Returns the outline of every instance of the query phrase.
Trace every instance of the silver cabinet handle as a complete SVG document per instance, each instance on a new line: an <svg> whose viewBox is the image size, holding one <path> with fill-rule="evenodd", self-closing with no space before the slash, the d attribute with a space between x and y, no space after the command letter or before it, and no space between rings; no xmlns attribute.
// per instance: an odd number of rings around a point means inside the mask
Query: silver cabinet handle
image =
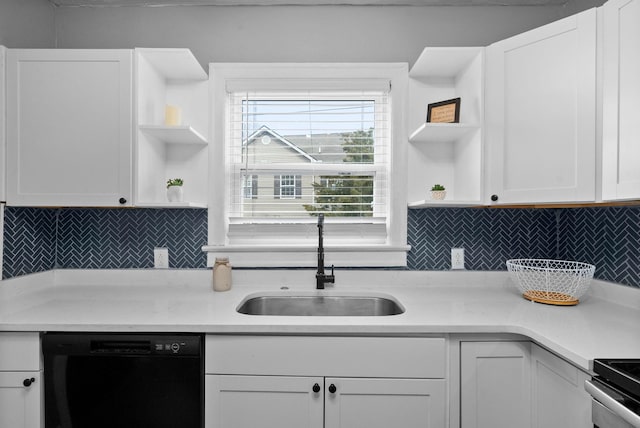
<svg viewBox="0 0 640 428"><path fill-rule="evenodd" d="M585 380L585 389L591 396L602 404L611 411L635 427L640 428L640 415L638 415L617 401L599 387L589 380Z"/></svg>

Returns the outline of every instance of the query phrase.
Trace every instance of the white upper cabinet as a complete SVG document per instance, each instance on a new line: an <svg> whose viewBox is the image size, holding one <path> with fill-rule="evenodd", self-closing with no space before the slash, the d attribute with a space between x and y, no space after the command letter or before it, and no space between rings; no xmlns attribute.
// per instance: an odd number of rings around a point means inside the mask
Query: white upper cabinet
<svg viewBox="0 0 640 428"><path fill-rule="evenodd" d="M5 121L5 109L6 105L5 98L5 67L6 49L4 46L0 46L0 201L6 201L6 189L5 185L6 179L6 170L5 155L6 151L5 140L5 132L6 128Z"/></svg>
<svg viewBox="0 0 640 428"><path fill-rule="evenodd" d="M132 182L132 50L121 50L8 49L7 54L7 137L7 205L53 206L114 206L131 205Z"/></svg>
<svg viewBox="0 0 640 428"><path fill-rule="evenodd" d="M136 53L136 94L137 116L136 145L136 206L161 207L205 207L207 199L208 143L207 133L209 120L208 98L208 76L189 49L157 49L137 48ZM183 178L184 202L168 202L166 192L166 181L173 178Z"/></svg>
<svg viewBox="0 0 640 428"><path fill-rule="evenodd" d="M410 207L479 205L482 200L482 148L484 48L472 47L454 47L450 48L426 48L410 70L409 99L409 175L408 198ZM427 122L428 104L460 98L459 123L439 123ZM430 189L435 184L441 184L447 189L445 200L430 200Z"/></svg>
<svg viewBox="0 0 640 428"><path fill-rule="evenodd" d="M485 165L487 180L486 194L493 204L595 201L596 107L596 10L592 9L490 45L487 50L485 126L487 146L487 161Z"/></svg>
<svg viewBox="0 0 640 428"><path fill-rule="evenodd" d="M640 199L640 121L638 117L640 110L640 0L610 0L602 6L603 47L602 51L603 67L603 89L602 196L602 200Z"/></svg>

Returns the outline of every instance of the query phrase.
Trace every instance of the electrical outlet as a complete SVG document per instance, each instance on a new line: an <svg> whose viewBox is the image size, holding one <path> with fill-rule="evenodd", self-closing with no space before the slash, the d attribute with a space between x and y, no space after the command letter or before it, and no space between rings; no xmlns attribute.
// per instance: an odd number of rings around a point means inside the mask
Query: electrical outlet
<svg viewBox="0 0 640 428"><path fill-rule="evenodd" d="M464 248L452 248L451 251L451 269L454 270L458 270L465 269L464 266Z"/></svg>
<svg viewBox="0 0 640 428"><path fill-rule="evenodd" d="M169 268L168 255L168 248L162 247L155 247L154 250L154 268Z"/></svg>

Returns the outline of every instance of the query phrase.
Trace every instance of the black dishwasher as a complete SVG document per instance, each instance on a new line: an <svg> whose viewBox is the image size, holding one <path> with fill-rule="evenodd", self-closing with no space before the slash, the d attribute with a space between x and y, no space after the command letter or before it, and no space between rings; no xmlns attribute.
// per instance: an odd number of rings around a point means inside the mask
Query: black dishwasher
<svg viewBox="0 0 640 428"><path fill-rule="evenodd" d="M203 336L195 334L171 334L47 333L41 338L44 357L45 417L45 428L202 428L204 424L204 375Z"/></svg>

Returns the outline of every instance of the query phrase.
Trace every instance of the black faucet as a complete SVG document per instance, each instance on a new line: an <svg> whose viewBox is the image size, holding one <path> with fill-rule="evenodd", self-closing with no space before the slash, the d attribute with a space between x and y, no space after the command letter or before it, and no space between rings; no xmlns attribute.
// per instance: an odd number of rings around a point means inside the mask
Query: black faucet
<svg viewBox="0 0 640 428"><path fill-rule="evenodd" d="M334 268L332 264L331 268L331 274L329 275L325 274L324 269L324 257L323 236L324 214L319 214L317 226L319 235L318 248L318 252L316 280L316 289L325 289L325 283L335 283Z"/></svg>

